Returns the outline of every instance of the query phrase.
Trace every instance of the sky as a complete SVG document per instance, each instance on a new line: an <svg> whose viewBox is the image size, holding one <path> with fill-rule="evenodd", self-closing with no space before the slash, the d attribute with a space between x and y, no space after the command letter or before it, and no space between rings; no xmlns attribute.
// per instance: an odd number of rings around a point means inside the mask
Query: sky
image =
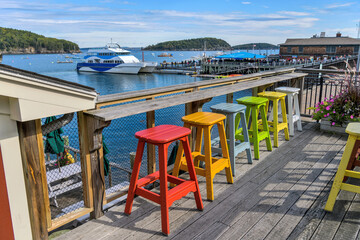
<svg viewBox="0 0 360 240"><path fill-rule="evenodd" d="M18 0L14 1L0 0L0 27L7 27L17 29L26 30L49 37L61 38L75 42L81 47L94 47L103 46L111 40L127 47L143 47L165 41L179 40L204 37L213 37L222 39L233 45L256 42L265 42L275 44L283 43L288 38L307 38L325 31L327 36L334 36L339 30L343 36L357 37L357 26L360 20L360 1L304 0L288 0L284 1L268 0L153 0L116 1L112 0L78 0L74 1L64 0Z"/></svg>

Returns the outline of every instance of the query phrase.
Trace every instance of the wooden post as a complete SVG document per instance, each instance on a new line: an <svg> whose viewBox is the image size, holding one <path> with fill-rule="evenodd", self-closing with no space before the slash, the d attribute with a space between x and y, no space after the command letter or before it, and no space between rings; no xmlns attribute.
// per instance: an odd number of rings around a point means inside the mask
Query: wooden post
<svg viewBox="0 0 360 240"><path fill-rule="evenodd" d="M84 157L86 161L90 158L91 168L90 177L92 185L91 187L93 206L94 211L90 213L90 218L98 218L104 215L102 207L103 207L103 202L105 198L105 190L104 163L103 155L102 138L102 132L104 128L110 125L111 121L103 121L84 114L82 117L82 123L84 123L83 129L87 132L82 131L82 137L79 138L84 142L82 146L85 150ZM81 139L86 135L87 139ZM90 195L89 192L86 194Z"/></svg>
<svg viewBox="0 0 360 240"><path fill-rule="evenodd" d="M148 174L154 173L156 170L156 158L155 145L151 144L147 144L147 164ZM147 128L150 128L155 127L155 111L151 111L146 113L147 121Z"/></svg>
<svg viewBox="0 0 360 240"><path fill-rule="evenodd" d="M41 128L41 120L40 119L24 122L18 122L19 137L22 159L25 182L26 188L32 232L32 239L48 239L48 229L51 225L51 220L49 199L46 176L44 151Z"/></svg>

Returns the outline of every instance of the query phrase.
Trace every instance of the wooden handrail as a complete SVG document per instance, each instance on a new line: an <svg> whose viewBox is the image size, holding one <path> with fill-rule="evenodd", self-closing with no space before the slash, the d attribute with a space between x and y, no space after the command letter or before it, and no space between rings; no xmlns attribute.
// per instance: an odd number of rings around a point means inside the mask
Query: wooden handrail
<svg viewBox="0 0 360 240"><path fill-rule="evenodd" d="M231 84L235 82L244 81L254 80L265 77L274 76L282 74L291 73L295 71L295 68L288 68L274 71L268 71L264 72L232 77L226 78L205 80L197 82L188 83L179 85L175 85L157 88L135 91L98 96L97 103L97 109L103 106L112 105L120 103L138 100L175 93L190 91L196 88L200 89L220 85L224 85Z"/></svg>
<svg viewBox="0 0 360 240"><path fill-rule="evenodd" d="M250 81L242 81L235 84L208 89L205 91L199 91L186 93L179 95L171 96L145 101L121 105L100 109L87 111L85 114L90 115L100 120L105 121L109 121L120 118L141 113L143 113L160 109L202 100L235 92L243 90L257 87L277 82L306 77L307 73L289 73L265 78L261 78L256 80Z"/></svg>
<svg viewBox="0 0 360 240"><path fill-rule="evenodd" d="M359 72L348 72L345 70L327 69L323 69L305 68L300 68L296 69L296 72L314 73L319 74L317 73L332 74L350 74L354 75L356 73L358 76L359 74Z"/></svg>

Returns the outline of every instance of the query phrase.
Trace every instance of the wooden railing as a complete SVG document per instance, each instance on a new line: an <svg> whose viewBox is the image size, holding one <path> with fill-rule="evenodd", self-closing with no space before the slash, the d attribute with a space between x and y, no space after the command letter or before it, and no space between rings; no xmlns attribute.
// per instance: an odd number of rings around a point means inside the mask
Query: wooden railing
<svg viewBox="0 0 360 240"><path fill-rule="evenodd" d="M226 102L233 102L233 93L247 89L252 89L254 94L265 89L266 87L279 82L287 81L289 85L303 89L303 80L307 73L295 73L293 69L287 69L227 78L206 80L192 83L126 93L99 96L96 109L78 113L78 123L80 150L81 170L83 186L84 207L53 220L51 218L46 178L45 161L40 120L19 124L21 144L23 146L29 146L31 151L24 152L24 166L28 166L25 170L28 187L31 191L31 204L34 228L39 230L37 236L47 236L48 232L89 213L91 218L98 218L103 215L103 205L127 193L127 189L105 197L105 181L103 164L104 160L102 144L102 130L110 125L112 120L140 113L146 113L146 124L148 128L155 126L155 111L176 105L185 105L185 115L202 110L203 104L216 96L226 95ZM155 146L147 146L148 174L156 171L155 156Z"/></svg>

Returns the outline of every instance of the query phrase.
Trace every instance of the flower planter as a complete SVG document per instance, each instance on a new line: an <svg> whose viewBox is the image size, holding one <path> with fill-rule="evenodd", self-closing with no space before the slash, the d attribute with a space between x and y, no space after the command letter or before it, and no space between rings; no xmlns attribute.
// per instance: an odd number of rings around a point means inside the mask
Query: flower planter
<svg viewBox="0 0 360 240"><path fill-rule="evenodd" d="M336 133L344 135L348 135L347 134L345 131L345 130L347 126L347 123L342 126L332 126L330 121L325 118L326 119L321 119L320 124L320 129L321 131L330 132Z"/></svg>

